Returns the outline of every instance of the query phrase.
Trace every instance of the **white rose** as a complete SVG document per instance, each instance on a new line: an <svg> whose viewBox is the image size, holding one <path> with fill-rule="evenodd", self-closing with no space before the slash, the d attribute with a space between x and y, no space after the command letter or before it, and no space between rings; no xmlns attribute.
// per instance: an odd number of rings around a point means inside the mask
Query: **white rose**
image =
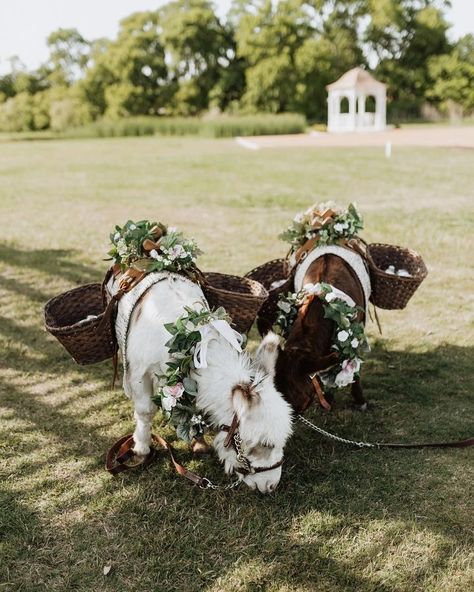
<svg viewBox="0 0 474 592"><path fill-rule="evenodd" d="M320 295L322 291L322 288L320 283L312 284L313 283L308 283L303 286L303 290L308 294Z"/></svg>
<svg viewBox="0 0 474 592"><path fill-rule="evenodd" d="M119 240L121 236L120 232L116 232L114 236L114 241L118 241Z"/></svg>
<svg viewBox="0 0 474 592"><path fill-rule="evenodd" d="M150 252L150 256L155 259L158 259L160 256L156 250L157 249L152 249Z"/></svg>
<svg viewBox="0 0 474 592"><path fill-rule="evenodd" d="M343 232L344 230L348 228L348 224L346 223L336 223L334 226L334 230L339 233Z"/></svg>
<svg viewBox="0 0 474 592"><path fill-rule="evenodd" d="M332 302L335 298L336 300L336 294L333 292L328 292L330 293L326 294L325 299L328 303Z"/></svg>
<svg viewBox="0 0 474 592"><path fill-rule="evenodd" d="M359 340L356 338L355 338L351 341L351 345L353 348L357 348L359 344Z"/></svg>
<svg viewBox="0 0 474 592"><path fill-rule="evenodd" d="M279 308L284 312L288 314L291 310L291 305L289 302L283 301L278 303L278 308Z"/></svg>
<svg viewBox="0 0 474 592"><path fill-rule="evenodd" d="M120 256L124 256L127 255L128 251L127 246L124 240L125 239L120 239L117 244L117 249Z"/></svg>
<svg viewBox="0 0 474 592"><path fill-rule="evenodd" d="M131 224L129 227L129 230L133 230L132 231L136 229L137 228L135 224Z"/></svg>
<svg viewBox="0 0 474 592"><path fill-rule="evenodd" d="M339 332L338 331L337 337L338 339L341 343L347 341L348 337L349 339L349 334L347 331L343 330Z"/></svg>
<svg viewBox="0 0 474 592"><path fill-rule="evenodd" d="M172 410L175 406L177 401L174 397L170 396L166 396L161 399L161 404L163 409L168 412Z"/></svg>

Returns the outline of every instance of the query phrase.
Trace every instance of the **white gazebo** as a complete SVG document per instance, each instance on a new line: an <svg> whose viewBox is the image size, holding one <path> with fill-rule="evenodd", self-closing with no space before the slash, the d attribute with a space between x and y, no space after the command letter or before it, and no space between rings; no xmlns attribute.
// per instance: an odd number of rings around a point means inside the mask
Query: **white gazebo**
<svg viewBox="0 0 474 592"><path fill-rule="evenodd" d="M326 87L328 94L328 132L380 131L385 129L386 123L386 85L374 79L371 74L362 68L357 67L348 71L339 79Z"/></svg>

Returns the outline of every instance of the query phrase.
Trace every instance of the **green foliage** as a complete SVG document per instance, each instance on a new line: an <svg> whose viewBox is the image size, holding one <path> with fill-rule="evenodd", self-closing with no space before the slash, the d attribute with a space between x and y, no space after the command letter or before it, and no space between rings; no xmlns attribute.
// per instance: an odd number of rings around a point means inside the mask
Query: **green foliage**
<svg viewBox="0 0 474 592"><path fill-rule="evenodd" d="M92 101L100 113L104 113L110 118L115 119L126 116L148 114L157 114L169 101L168 75L164 49L159 37L160 29L157 13L152 11L135 13L121 21L118 37L115 41L99 43L93 50L94 62L82 83L85 95Z"/></svg>
<svg viewBox="0 0 474 592"><path fill-rule="evenodd" d="M219 19L210 0L174 0L153 11L137 12L122 20L117 37L112 40L100 39L89 42L75 29L59 29L48 36L49 58L36 72L27 72L18 59L12 59L12 72L0 78L0 104L21 94L21 97L7 108L15 113L13 123L0 114L1 130L36 130L49 126L58 131L104 118L114 121L144 116L193 117L209 112L213 114L300 113L312 121L326 121L326 86L354 66L367 64L368 56L376 57L375 75L388 84L388 113L393 119L416 118L426 100L443 109L452 104L460 105L467 114L471 108L469 85L472 76L469 61L462 52L453 49L447 38L448 25L443 12L446 2L440 0L234 0L227 19ZM223 136L247 133L233 131L220 120L205 127L176 121L161 124L162 134L195 133ZM117 127L103 124L84 134L119 135L152 134L151 126L133 123L129 125L119 123ZM31 96L67 88L74 90L72 96L45 98L31 106L24 93ZM48 116L31 114L49 101L51 107Z"/></svg>
<svg viewBox="0 0 474 592"><path fill-rule="evenodd" d="M169 71L170 79L176 90L171 101L170 112L180 115L195 115L208 108L211 96L215 106L223 110L229 101L240 96L243 83L243 73L239 71L239 60L235 58L235 43L232 30L221 23L214 12L212 3L206 0L177 0L164 6L159 12L162 29L161 40L170 58ZM229 75L234 68L235 72Z"/></svg>
<svg viewBox="0 0 474 592"><path fill-rule="evenodd" d="M199 310L184 306L186 313L181 316L173 323L165 324L166 330L173 336L166 344L172 360L167 363L168 368L165 373L157 376L158 388L153 398L154 402L163 409L165 417L176 429L177 436L186 441L190 442L193 437L203 436L206 425L202 417L197 412L195 402L197 391L197 383L190 375L195 368L196 348L203 338L202 329L210 329L209 325L216 321L229 323L230 319L222 306L211 312L201 303Z"/></svg>
<svg viewBox="0 0 474 592"><path fill-rule="evenodd" d="M135 222L128 220L123 227L116 226L114 232L109 235L112 247L108 253L116 265L120 265L123 271L130 267L146 273L165 270L174 272L189 271L194 271L197 257L201 252L194 240L185 238L183 234L162 224L145 220Z"/></svg>
<svg viewBox="0 0 474 592"><path fill-rule="evenodd" d="M224 116L206 120L203 124L202 130L200 135L218 138L239 136L258 135L286 134L301 133L305 131L306 123L304 116L296 114L286 113L285 114L271 115L259 114L261 115Z"/></svg>
<svg viewBox="0 0 474 592"><path fill-rule="evenodd" d="M388 84L388 98L392 102L391 110L397 112L402 116L407 115L412 116L418 114L431 84L428 68L428 61L432 56L441 55L449 51L450 47L446 34L448 26L441 9L424 2L420 6L414 0L382 0L378 3L373 0L370 4L370 13L373 17L366 33L366 40L379 59L376 71L377 76Z"/></svg>
<svg viewBox="0 0 474 592"><path fill-rule="evenodd" d="M6 131L15 132L35 130L35 102L34 97L26 92L21 92L12 97L7 99L4 103L0 105L0 129Z"/></svg>
<svg viewBox="0 0 474 592"><path fill-rule="evenodd" d="M51 82L54 86L70 86L83 72L87 64L89 57L89 44L75 28L65 29L60 28L49 35L47 39L47 44L50 51L50 62L49 66L50 70L48 77Z"/></svg>
<svg viewBox="0 0 474 592"><path fill-rule="evenodd" d="M91 105L83 100L80 91L78 87L73 86L69 88L65 87L56 87L49 90L48 93L50 124L50 128L56 132L63 132L68 129L75 128L86 125L92 121L93 117L93 113Z"/></svg>
<svg viewBox="0 0 474 592"><path fill-rule="evenodd" d="M102 120L78 129L68 130L65 135L69 137L107 137L161 135L166 136L195 136L221 138L240 136L303 133L306 128L306 121L302 115L294 114L281 114L277 115L261 114L260 115L238 116L223 116L207 119L176 117L137 117L127 118L116 121Z"/></svg>
<svg viewBox="0 0 474 592"><path fill-rule="evenodd" d="M354 238L363 227L363 220L355 205L351 202L346 209L338 207L334 202L328 202L312 205L307 211L298 213L285 231L279 235L279 238L290 243L293 253L309 239L314 238L318 240L313 247L335 244Z"/></svg>
<svg viewBox="0 0 474 592"><path fill-rule="evenodd" d="M344 387L352 383L359 374L363 354L369 351L368 343L365 334L364 324L357 320L358 315L364 310L352 303L347 295L326 283L318 283L316 284L307 284L300 292L281 295L278 301L278 315L276 320L275 329L284 338L288 337L301 305L305 302L308 296L317 298L322 302L325 318L331 320L334 324L331 349L338 354L338 362L328 369L326 369L317 373L324 385L330 388L337 387Z"/></svg>
<svg viewBox="0 0 474 592"><path fill-rule="evenodd" d="M428 97L439 102L445 109L449 107L450 102L460 106L465 113L469 113L474 110L474 35L466 35L455 46L451 53L431 58L429 62L429 73L434 83L428 93Z"/></svg>

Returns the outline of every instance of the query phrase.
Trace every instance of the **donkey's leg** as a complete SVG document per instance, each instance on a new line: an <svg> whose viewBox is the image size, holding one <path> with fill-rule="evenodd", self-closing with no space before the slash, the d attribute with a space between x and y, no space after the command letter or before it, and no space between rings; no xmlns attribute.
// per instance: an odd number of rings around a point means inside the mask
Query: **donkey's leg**
<svg viewBox="0 0 474 592"><path fill-rule="evenodd" d="M364 411L367 409L367 402L363 394L363 390L362 388L360 376L355 379L355 380L351 388L351 393L354 400L355 404L359 410Z"/></svg>
<svg viewBox="0 0 474 592"><path fill-rule="evenodd" d="M133 400L134 406L134 415L136 422L135 430L133 435L134 443L134 452L138 455L146 456L150 451L152 421L157 409L151 399L153 391L153 385L151 377L147 375L137 375L132 373L124 379L124 388L127 395Z"/></svg>

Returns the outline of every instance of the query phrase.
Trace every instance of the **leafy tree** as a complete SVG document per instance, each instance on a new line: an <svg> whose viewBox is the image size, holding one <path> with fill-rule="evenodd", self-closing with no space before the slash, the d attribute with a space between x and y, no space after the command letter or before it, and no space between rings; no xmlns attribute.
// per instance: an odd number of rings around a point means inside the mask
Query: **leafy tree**
<svg viewBox="0 0 474 592"><path fill-rule="evenodd" d="M438 102L446 110L452 104L460 106L464 113L471 113L474 109L474 36L470 34L461 38L450 53L429 59L428 66L429 74L434 82L427 94L429 98Z"/></svg>
<svg viewBox="0 0 474 592"><path fill-rule="evenodd" d="M50 70L49 77L53 85L62 86L69 86L82 75L88 63L89 55L90 45L75 28L64 29L60 28L49 35L47 39L47 44L50 50L50 57L48 66Z"/></svg>
<svg viewBox="0 0 474 592"><path fill-rule="evenodd" d="M0 129L11 132L31 131L35 129L34 122L34 97L26 92L21 92L12 97L7 99L0 107Z"/></svg>
<svg viewBox="0 0 474 592"><path fill-rule="evenodd" d="M223 111L231 101L242 95L244 77L242 60L236 57L236 51L231 24L224 26L215 14L211 2L204 0L176 0L163 7L159 12L162 29L161 39L169 57L170 80L175 93L172 104L174 112L187 115L197 113L208 108L211 100L213 104Z"/></svg>
<svg viewBox="0 0 474 592"><path fill-rule="evenodd" d="M107 115L115 118L129 115L148 114L157 114L166 104L169 98L169 88L164 49L159 38L160 29L157 12L148 11L133 14L121 21L119 34L115 41L100 44L94 51L95 60L90 72L86 76L83 87L86 96L93 98L100 111L104 109Z"/></svg>
<svg viewBox="0 0 474 592"><path fill-rule="evenodd" d="M450 48L446 33L448 28L441 7L446 3L433 0L370 0L367 6L370 22L364 36L369 48L379 58L375 73L388 84L388 97L393 103L391 107L392 112L399 110L402 114L416 116L430 84L427 63L429 57L446 53Z"/></svg>
<svg viewBox="0 0 474 592"><path fill-rule="evenodd" d="M324 119L326 112L326 95L325 86L339 76L346 70L365 61L358 43L357 25L361 4L352 0L314 0L310 2L299 0L285 0L275 3L270 0L256 0L246 3L239 1L234 4L232 14L234 19L240 19L236 34L239 54L249 63L246 72L247 89L242 101L244 106L251 109L276 112L285 111L300 111L311 118Z"/></svg>
<svg viewBox="0 0 474 592"><path fill-rule="evenodd" d="M240 14L236 35L238 55L246 60L248 65L246 71L246 91L242 100L244 108L255 111L279 112L291 109L295 93L298 76L295 66L296 53L311 33L312 29L299 0L286 0L276 3L269 0L254 0L247 3L245 11L242 2L234 6L234 15Z"/></svg>
<svg viewBox="0 0 474 592"><path fill-rule="evenodd" d="M79 95L83 97L83 100L89 104L94 117L98 117L104 114L107 108L105 93L107 87L115 82L115 78L109 68L106 54L112 42L104 38L92 41L90 48L89 61L89 66L85 72L84 78L78 81L77 86Z"/></svg>
<svg viewBox="0 0 474 592"><path fill-rule="evenodd" d="M327 105L326 101L327 95L326 86L338 78L349 69L357 65L365 64L365 58L358 42L357 21L353 12L353 6L341 5L339 11L334 10L323 23L321 30L316 32L312 37L306 40L296 54L295 64L298 75L296 90L294 110L304 113L309 119L324 121L326 117Z"/></svg>

